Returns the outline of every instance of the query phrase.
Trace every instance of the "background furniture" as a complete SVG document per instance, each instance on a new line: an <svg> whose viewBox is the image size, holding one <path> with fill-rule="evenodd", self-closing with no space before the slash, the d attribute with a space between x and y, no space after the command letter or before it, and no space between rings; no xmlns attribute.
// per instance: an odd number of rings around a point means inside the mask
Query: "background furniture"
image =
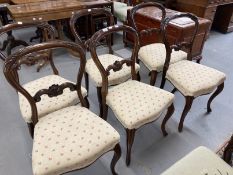
<svg viewBox="0 0 233 175"><path fill-rule="evenodd" d="M21 109L25 109L27 111L21 111L25 114L28 110L30 118L25 118L32 121L31 128L33 140L32 163L33 174L62 174L76 170L86 168L94 162L105 153L114 150L114 155L111 164L111 170L113 175L118 175L115 171L115 166L121 155L121 149L119 144L120 140L120 136L112 126L87 109L88 107L88 103L87 99L85 100L86 93L81 86L82 79L86 61L85 52L81 46L75 43L55 40L57 41L40 44L25 48L25 49L17 52L9 57L6 62L4 69L5 76L8 81L19 94L19 99L25 99L22 105L28 105L28 109L22 106ZM77 78L77 82L74 83L56 75L43 77L31 82L24 86L20 85L17 71L22 64L21 59L28 54L35 52L38 52L60 48L71 50L79 53L80 66L78 70ZM71 105L75 102L80 102L81 106L77 105ZM43 112L41 109L48 110ZM43 103L44 107L39 104ZM55 107L58 109L50 109ZM44 112L44 116L40 115Z"/></svg>
<svg viewBox="0 0 233 175"><path fill-rule="evenodd" d="M189 40L191 36L190 37L190 32L193 30L194 24L192 21L184 19L179 19L170 24L169 25L168 32L169 42L171 45L181 41ZM148 7L141 10L136 14L135 19L136 23L138 27L139 31L150 28L158 28L160 27L161 19L161 12L160 10ZM193 45L192 52L192 58L200 61L202 58L202 52L208 31L210 23L210 21L202 18L199 18L199 29L195 40ZM140 42L141 46L144 46L149 44L161 42L161 36L157 34L152 34L154 35L146 36L140 38ZM166 17L170 17L179 13L179 12L173 10L167 9L166 10ZM132 37L129 36L131 35L126 35L124 39L125 43L132 43ZM130 11L128 11L128 16L127 25L132 26L129 19L129 15Z"/></svg>

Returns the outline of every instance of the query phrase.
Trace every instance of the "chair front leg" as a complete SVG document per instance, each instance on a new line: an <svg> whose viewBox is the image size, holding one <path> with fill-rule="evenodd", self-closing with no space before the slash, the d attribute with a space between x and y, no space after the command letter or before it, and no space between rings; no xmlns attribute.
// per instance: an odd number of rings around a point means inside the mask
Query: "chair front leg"
<svg viewBox="0 0 233 175"><path fill-rule="evenodd" d="M219 85L216 90L211 96L208 101L207 106L207 113L208 113L212 112L211 105L211 103L215 97L221 93L224 88L224 83L223 83Z"/></svg>
<svg viewBox="0 0 233 175"><path fill-rule="evenodd" d="M127 148L126 161L126 165L129 166L131 161L131 151L134 140L136 129L126 129L127 138L127 142L126 145L127 143Z"/></svg>
<svg viewBox="0 0 233 175"><path fill-rule="evenodd" d="M182 114L181 117L178 129L180 133L181 131L182 133L183 125L184 121L186 116L187 116L187 114L191 108L194 98L193 96L186 96L185 99L186 99L186 103Z"/></svg>
<svg viewBox="0 0 233 175"><path fill-rule="evenodd" d="M153 86L154 86L156 81L158 72L153 70L150 72L151 79L150 80L150 85Z"/></svg>
<svg viewBox="0 0 233 175"><path fill-rule="evenodd" d="M89 88L89 77L88 73L85 72L84 77L85 75L85 86L88 94Z"/></svg>
<svg viewBox="0 0 233 175"><path fill-rule="evenodd" d="M162 77L160 88L163 89L165 85L166 81L166 76L165 78L166 74L163 74Z"/></svg>
<svg viewBox="0 0 233 175"><path fill-rule="evenodd" d="M117 144L114 149L114 154L113 158L111 162L111 170L113 175L117 175L116 171L115 170L115 166L119 159L120 159L121 155L121 149L120 144Z"/></svg>
<svg viewBox="0 0 233 175"><path fill-rule="evenodd" d="M97 94L99 105L99 115L102 119L103 117L103 109L102 100L101 87L97 87Z"/></svg>
<svg viewBox="0 0 233 175"><path fill-rule="evenodd" d="M161 130L162 130L164 136L167 136L168 134L165 127L167 122L173 114L175 110L173 102L168 108L166 116L165 116L161 126Z"/></svg>

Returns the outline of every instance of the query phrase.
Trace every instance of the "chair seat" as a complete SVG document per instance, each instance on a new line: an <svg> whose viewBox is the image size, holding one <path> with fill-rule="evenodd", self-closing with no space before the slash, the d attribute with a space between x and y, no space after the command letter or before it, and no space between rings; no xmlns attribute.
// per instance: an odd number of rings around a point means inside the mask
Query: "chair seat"
<svg viewBox="0 0 233 175"><path fill-rule="evenodd" d="M208 66L201 65L191 61L185 60L184 60L171 65L170 66L167 72L166 77L184 96L193 96L195 97L213 92L214 89L219 85L223 83L226 78L225 74L219 71L212 68L206 67Z"/></svg>
<svg viewBox="0 0 233 175"><path fill-rule="evenodd" d="M107 104L113 111L116 116L125 128L132 129L136 129L145 124L153 121L159 118L160 114L172 104L174 97L174 95L169 92L134 80L130 80L114 87L110 88L106 98Z"/></svg>
<svg viewBox="0 0 233 175"><path fill-rule="evenodd" d="M109 85L114 85L119 84L126 81L131 78L131 67L128 67L125 63L120 71L115 72L111 70L110 74L108 77L108 81ZM95 86L100 87L102 86L102 77L98 69L93 60L94 59L88 59L86 66L86 71L88 74L90 78L94 82ZM110 54L105 54L98 57L102 65L106 68L113 63L118 60L118 61L123 59L123 58ZM136 65L136 71L138 72L140 68L140 67L137 63Z"/></svg>
<svg viewBox="0 0 233 175"><path fill-rule="evenodd" d="M71 91L68 88L64 90L63 94L56 97L48 97L47 95L43 95L40 102L36 103L38 112L38 117L40 118L50 113L65 107L73 105L79 103L79 99L76 91ZM70 81L61 77L57 75L49 75L30 82L22 86L33 96L34 96L36 92L37 92L42 89L48 89L51 85L56 84L61 84L66 82L70 82ZM28 101L23 95L19 93L19 103L21 112L24 119L27 123L31 123L31 109L30 105ZM83 97L87 96L87 92L85 88L82 87L82 93Z"/></svg>
<svg viewBox="0 0 233 175"><path fill-rule="evenodd" d="M199 147L187 155L172 166L163 173L161 175L212 175L221 175L219 174L226 175L233 175L233 168L231 167L214 153L208 149L204 147Z"/></svg>
<svg viewBox="0 0 233 175"><path fill-rule="evenodd" d="M117 19L121 21L121 22L125 22L127 18L127 10L133 8L132 6L127 6L127 5L126 3L118 2L113 2L114 6L114 16L118 18Z"/></svg>
<svg viewBox="0 0 233 175"><path fill-rule="evenodd" d="M116 130L109 124L90 111L86 108L78 106L71 106L49 114L40 119L38 123L36 124L34 132L34 138L32 156L32 164L34 175L51 175L60 174L77 169L83 168L89 165L105 153L113 149L120 140L120 136Z"/></svg>
<svg viewBox="0 0 233 175"><path fill-rule="evenodd" d="M155 70L153 71L162 72L166 57L166 52L165 45L161 43L154 43L156 44L152 44L141 47L139 51L139 58L146 66L150 71ZM187 59L187 53L183 51L173 51L171 55L171 59L170 64L186 59Z"/></svg>

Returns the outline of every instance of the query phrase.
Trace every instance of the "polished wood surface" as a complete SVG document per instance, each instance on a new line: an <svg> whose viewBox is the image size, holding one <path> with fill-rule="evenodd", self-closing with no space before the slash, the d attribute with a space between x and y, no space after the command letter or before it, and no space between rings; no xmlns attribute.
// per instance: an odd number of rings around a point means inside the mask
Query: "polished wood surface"
<svg viewBox="0 0 233 175"><path fill-rule="evenodd" d="M15 21L27 22L38 21L46 21L62 19L69 18L72 16L73 11L76 11L81 9L88 8L102 7L109 6L113 9L113 5L112 1L106 0L86 0L88 1L80 0L69 0L69 2L66 0L55 0L51 1L39 2L30 3L26 4L12 5L8 7L10 14Z"/></svg>
<svg viewBox="0 0 233 175"><path fill-rule="evenodd" d="M170 43L173 44L179 41L184 41L190 39L190 34L194 28L194 23L191 21L184 18L182 19L174 20L170 25L169 23L168 34ZM135 19L137 24L140 31L149 28L158 28L160 27L161 17L161 11L157 9L148 7L137 12L136 19ZM210 21L206 19L200 18L199 19L199 27L196 38L193 45L192 57L195 57L195 59L201 59L201 56L207 33L208 33L208 29L210 25ZM142 46L153 43L157 42L161 42L161 37L156 34L155 34L148 36L144 36L140 39L141 43ZM166 9L166 17L169 17L175 15L180 12L168 9ZM125 42L127 43L131 43L133 39L129 36L131 35L126 35L125 38ZM129 23L130 27L131 26L133 25ZM129 14L128 17L129 19Z"/></svg>
<svg viewBox="0 0 233 175"><path fill-rule="evenodd" d="M12 4L21 4L32 3L39 2L50 1L52 0L10 0Z"/></svg>

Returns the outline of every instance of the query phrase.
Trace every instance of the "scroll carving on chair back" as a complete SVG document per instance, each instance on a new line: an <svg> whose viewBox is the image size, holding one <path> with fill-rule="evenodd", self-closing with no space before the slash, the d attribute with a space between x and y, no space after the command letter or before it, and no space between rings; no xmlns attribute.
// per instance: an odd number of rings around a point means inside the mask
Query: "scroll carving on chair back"
<svg viewBox="0 0 233 175"><path fill-rule="evenodd" d="M146 35L152 35L153 33L160 34L161 34L161 28L150 28L143 30L139 31L139 29L137 25L136 19L137 17L137 13L139 10L143 10L145 8L149 8L147 7L153 8L157 8L161 10L161 21L163 21L164 20L166 16L166 12L165 8L161 4L153 2L145 2L147 3L142 3L137 5L131 9L130 14L129 22L131 23L134 29L138 32L140 37L142 37Z"/></svg>
<svg viewBox="0 0 233 175"><path fill-rule="evenodd" d="M101 8L94 8L90 9L84 9L74 12L70 20L70 25L71 31L74 37L76 42L82 44L83 47L87 49L87 45L85 45L85 42L83 42L79 35L77 30L76 27L77 20L84 16L102 15L106 16L108 18L107 23L108 26L111 26L115 24L114 22L114 18L111 12L105 9ZM107 39L107 43L109 48L109 52L112 53L111 42L111 37L110 35Z"/></svg>
<svg viewBox="0 0 233 175"><path fill-rule="evenodd" d="M131 75L133 80L137 80L137 74L135 68L136 59L138 56L139 44L139 40L137 32L131 27L124 25L120 25L122 26L114 25L116 26L111 26L104 29L100 30L94 34L90 40L89 45L91 55L101 74L102 78L102 91L105 95L107 94L108 84L108 77L111 73L109 72L112 70L116 72L121 70L124 64L128 65L126 66L131 66ZM115 61L112 65L108 65L107 68L104 68L99 59L96 50L98 41L99 41L108 35L113 35L111 34L115 33L120 31L124 31L122 32L130 33L134 38L134 43L131 58L129 59L124 59L120 61Z"/></svg>
<svg viewBox="0 0 233 175"><path fill-rule="evenodd" d="M50 97L54 97L62 94L64 89L68 88L72 91L76 91L82 106L86 106L87 105L81 92L81 83L85 67L86 62L85 53L84 49L78 44L71 42L63 41L55 40L57 41L52 41L34 45L33 46L29 46L22 49L9 56L5 62L4 69L4 74L7 80L13 87L14 88L26 98L30 104L32 116L32 122L34 126L38 121L38 114L37 110L36 103L40 101L42 95L47 95ZM47 89L42 89L35 93L34 97L19 83L18 72L21 68L21 64L25 63L20 61L24 56L34 52L39 52L45 50L49 50L56 49L58 48L64 48L68 50L72 50L73 52L77 52L80 56L80 66L77 77L77 80L76 84L75 84L68 82L61 84L55 84L51 86Z"/></svg>

